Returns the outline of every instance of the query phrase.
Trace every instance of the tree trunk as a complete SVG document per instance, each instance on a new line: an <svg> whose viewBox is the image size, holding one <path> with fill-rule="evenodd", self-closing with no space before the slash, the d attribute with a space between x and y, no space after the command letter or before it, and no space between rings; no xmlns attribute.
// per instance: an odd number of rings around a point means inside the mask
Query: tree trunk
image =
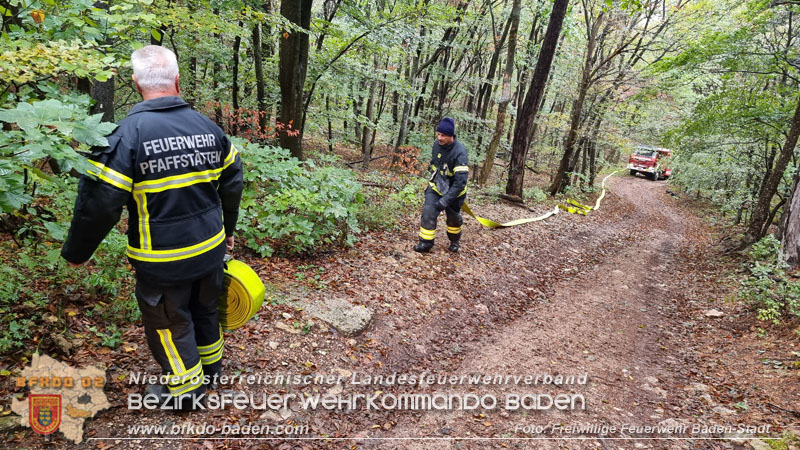
<svg viewBox="0 0 800 450"><path fill-rule="evenodd" d="M216 61L213 63L212 74L213 79L212 82L214 105L215 122L224 129L221 104L218 99L220 98L217 91L220 68L220 63ZM214 35L215 39L221 42L221 34L215 32ZM216 16L219 16L219 9L214 9L212 13Z"/></svg>
<svg viewBox="0 0 800 450"><path fill-rule="evenodd" d="M393 153L392 165L399 163L399 147L404 145L408 134L408 125L413 103L413 91L416 85L416 80L418 72L420 56L419 51L414 55L409 54L408 59L411 59L407 63L407 76L410 87L404 98L399 130L397 139L394 146Z"/></svg>
<svg viewBox="0 0 800 450"><path fill-rule="evenodd" d="M485 118L488 112L488 106L490 102L492 89L492 82L495 76L499 63L501 51L507 39L514 19L512 14L503 30L500 40L495 43L495 50L490 61L487 74L480 88L478 98L478 111L481 118Z"/></svg>
<svg viewBox="0 0 800 450"><path fill-rule="evenodd" d="M418 84L418 77L427 67L437 61L439 56L446 48L450 46L458 31L457 27L453 26L445 30L445 32L439 46L427 61L421 63L420 59L422 55L422 44L419 44L416 54L412 59L411 68L408 74L410 89L405 98L398 137L394 147L394 156L392 162L394 165L398 160L398 148L404 144L407 138L409 127L409 121L412 109L415 111L414 115L417 116L424 100L424 94L430 72L426 73L426 77L423 83L423 88L415 109L412 92ZM461 1L455 10L459 13L454 21L456 25L460 24L465 10L469 2ZM419 33L420 38L424 38L426 34L426 29L423 25ZM425 6L427 2L423 1L421 6Z"/></svg>
<svg viewBox="0 0 800 450"><path fill-rule="evenodd" d="M585 176L588 168L588 145L589 143L588 138L583 138L580 147L579 145L580 151L581 159L579 171L575 175L575 179L579 180L579 184L582 188L585 184L584 177L580 176L581 175Z"/></svg>
<svg viewBox="0 0 800 450"><path fill-rule="evenodd" d="M163 23L158 30L152 30L150 38L150 45L156 45L161 46L163 42L164 35L168 27ZM94 5L97 7L97 4Z"/></svg>
<svg viewBox="0 0 800 450"><path fill-rule="evenodd" d="M539 25L540 14L537 12L534 18L528 38L526 50L524 56L527 60L531 60L534 58L533 47L538 43L538 39L541 26ZM528 82L529 70L521 70L518 75L517 92L517 96L514 103L517 105L517 117L520 116L524 98L526 94L526 87Z"/></svg>
<svg viewBox="0 0 800 450"><path fill-rule="evenodd" d="M573 152L572 158L568 167L567 173L573 173L572 180L574 181L579 179L584 180L578 174L586 175L588 167L587 162L588 152L591 139L590 134L594 128L594 124L600 120L601 114L595 113L589 118L585 118L579 126L579 130L584 129L585 133L580 137L576 146L577 151ZM581 164L579 170L575 170L578 168L578 160L581 159ZM584 182L580 182L581 186L585 184ZM588 111L586 115L590 114Z"/></svg>
<svg viewBox="0 0 800 450"><path fill-rule="evenodd" d="M266 131L268 117L265 91L265 82L263 68L261 41L261 27L259 22L253 26L252 33L253 52L256 80L256 85L258 124L257 136L259 140L262 134Z"/></svg>
<svg viewBox="0 0 800 450"><path fill-rule="evenodd" d="M392 96L392 123L398 123L399 119L399 112L398 108L399 104L399 95L398 91L393 91Z"/></svg>
<svg viewBox="0 0 800 450"><path fill-rule="evenodd" d="M423 110L425 105L425 96L429 83L431 72L432 71L428 70L422 83L422 89L418 98L415 106L413 115L415 118L419 116Z"/></svg>
<svg viewBox="0 0 800 450"><path fill-rule="evenodd" d="M408 127L411 109L413 101L413 96L410 92L406 94L403 104L403 108L397 140L396 140L393 152L394 156L392 162L393 165L399 161L399 147L405 144L408 134Z"/></svg>
<svg viewBox="0 0 800 450"><path fill-rule="evenodd" d="M478 181L479 185L485 185L488 181L503 131L508 103L512 100L511 91L511 79L513 74L517 35L519 26L520 12L520 0L513 0L510 20L511 26L509 33L509 38L508 51L503 78L501 99L498 105L495 130L489 145L487 153Z"/></svg>
<svg viewBox="0 0 800 450"><path fill-rule="evenodd" d="M192 56L189 63L188 84L189 88L188 92L183 93L186 100L190 107L195 108L197 100L197 56Z"/></svg>
<svg viewBox="0 0 800 450"><path fill-rule="evenodd" d="M353 103L354 127L355 141L360 143L362 140L362 126L359 122L358 118L360 114L360 93L361 87L360 83L356 83L355 87L353 89Z"/></svg>
<svg viewBox="0 0 800 450"><path fill-rule="evenodd" d="M362 165L363 168L368 168L372 152L373 134L375 131L374 125L375 107L375 100L378 82L376 78L370 81L369 98L368 98L365 112L367 121L363 128L362 137L362 154L364 158ZM376 73L379 66L378 54L376 53L373 57L374 73Z"/></svg>
<svg viewBox="0 0 800 450"><path fill-rule="evenodd" d="M465 100L465 104L464 108L467 114L474 114L475 110L476 96L478 89L479 91L480 86L475 84L471 84ZM480 58L477 58L477 62L473 66L468 75L470 79L474 78L475 74L480 72L482 62Z"/></svg>
<svg viewBox="0 0 800 450"><path fill-rule="evenodd" d="M238 33L234 40L233 53L232 93L232 106L233 110L232 113L231 134L238 135L239 127L239 67L240 63L239 56L239 52L241 44L241 35ZM240 20L239 27L241 28L243 24Z"/></svg>
<svg viewBox="0 0 800 450"><path fill-rule="evenodd" d="M590 160L589 175L589 187L594 185L597 172L596 162L597 148L597 139L602 121L602 114L600 114L595 124L589 143L589 156Z"/></svg>
<svg viewBox="0 0 800 450"><path fill-rule="evenodd" d="M377 115L374 119L374 123L376 127L380 122L382 116L386 105L386 83L381 81L381 90L379 96L381 99L378 109ZM377 129L375 128L372 133L370 144L370 155L374 147L374 145L377 133ZM388 57L387 59L387 65L388 63Z"/></svg>
<svg viewBox="0 0 800 450"><path fill-rule="evenodd" d="M765 224L769 218L772 199L776 192L800 136L800 100L798 103L790 130L784 145L772 171L760 190L757 204L753 211L748 229L742 243L742 248L749 246L761 239L768 228ZM797 220L796 216L799 211L792 211L789 221ZM795 246L793 239L799 239L794 235L788 242ZM794 205L796 201L793 194L790 205Z"/></svg>
<svg viewBox="0 0 800 450"><path fill-rule="evenodd" d="M105 122L114 122L114 101L115 79L114 77L110 77L107 81L102 82L94 80L92 83L91 96L96 102L91 109L91 114L103 113L102 120Z"/></svg>
<svg viewBox="0 0 800 450"><path fill-rule="evenodd" d="M518 117L513 139L511 160L509 166L509 176L505 193L522 198L525 164L530 136L539 106L541 102L558 42L559 37L569 0L555 0L548 25L530 87L523 103L520 117Z"/></svg>
<svg viewBox="0 0 800 450"><path fill-rule="evenodd" d="M80 78L78 81L78 90L89 95L95 103L90 109L90 114L103 114L102 121L107 122L114 122L114 100L115 80L113 76L103 82L87 78ZM109 11L109 2L97 2L93 5L97 8ZM110 46L112 42L110 38L106 38L103 43Z"/></svg>
<svg viewBox="0 0 800 450"><path fill-rule="evenodd" d="M309 36L305 31L287 30L282 33L279 49L279 81L281 93L280 121L284 128L279 134L281 146L290 150L291 155L299 159L304 159L302 140L304 126L303 119L303 101L304 87L307 71L309 44ZM281 15L294 24L306 30L310 28L311 11L313 0L282 0L281 5Z"/></svg>
<svg viewBox="0 0 800 450"><path fill-rule="evenodd" d="M328 22L324 26L322 32L317 36L317 40L315 46L317 51L322 51L324 39L328 32L329 25L333 20L338 10L342 0L324 0L323 5L323 14L325 22Z"/></svg>
<svg viewBox="0 0 800 450"><path fill-rule="evenodd" d="M268 22L265 26L262 22L261 27L261 51L262 59L272 58L275 54L276 49L275 40L275 33L272 26ZM277 117L279 106L279 102L267 102L265 98L265 112L264 116L265 132L272 122L273 117ZM264 9L266 14L269 15L273 13L273 0L267 0L264 4Z"/></svg>
<svg viewBox="0 0 800 450"><path fill-rule="evenodd" d="M569 178L568 174L574 167L574 154L582 117L584 104L590 84L591 71L596 45L596 39L600 21L598 18L592 26L588 34L587 47L582 75L578 93L578 97L573 103L570 121L570 126L565 143L562 158L549 190L551 195L555 195L563 190L569 183Z"/></svg>
<svg viewBox="0 0 800 450"><path fill-rule="evenodd" d="M330 107L330 102L329 95L325 94L325 104L327 120L328 147L329 153L333 153L334 149L333 148L333 136L331 116Z"/></svg>
<svg viewBox="0 0 800 450"><path fill-rule="evenodd" d="M754 153L752 145L747 145L747 163L746 167L749 167L745 183L745 190L752 191L751 187L753 186L754 171L752 170ZM743 197L737 209L735 225L739 225L742 221L748 202L748 197Z"/></svg>
<svg viewBox="0 0 800 450"><path fill-rule="evenodd" d="M765 223L764 228L762 231L762 235L766 235L770 226L771 226L778 212L783 206L786 202L787 198L782 198L779 194L779 202L771 210L768 216L768 220ZM779 227L779 233L778 237L781 241L783 237L780 233L780 225Z"/></svg>
<svg viewBox="0 0 800 450"><path fill-rule="evenodd" d="M495 50L490 61L488 72L480 89L478 99L478 120L476 121L477 133L476 150L480 153L484 132L484 127L483 123L487 116L492 103L492 96L495 76L500 60L501 51L508 37L514 16L510 16L507 22L499 41L495 42Z"/></svg>

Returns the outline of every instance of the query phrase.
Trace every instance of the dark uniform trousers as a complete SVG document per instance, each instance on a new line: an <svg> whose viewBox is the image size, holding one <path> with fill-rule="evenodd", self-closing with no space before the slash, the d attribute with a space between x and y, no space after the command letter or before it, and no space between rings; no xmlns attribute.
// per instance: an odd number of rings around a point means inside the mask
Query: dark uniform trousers
<svg viewBox="0 0 800 450"><path fill-rule="evenodd" d="M420 239L427 241L434 241L437 220L440 212L436 206L442 196L429 187L425 190L425 199L421 219ZM461 208L466 198L465 194L453 200L449 206L444 210L446 215L447 235L451 242L459 242L461 235L463 220L461 212Z"/></svg>
<svg viewBox="0 0 800 450"><path fill-rule="evenodd" d="M223 267L218 268L200 279L167 286L159 286L137 277L136 296L142 315L142 319L149 348L162 369L162 374L171 376L167 386L171 394L176 397L186 394L199 395L205 391L203 380L204 374L208 380L221 371L221 361L224 342L220 325L217 304L223 288Z"/></svg>

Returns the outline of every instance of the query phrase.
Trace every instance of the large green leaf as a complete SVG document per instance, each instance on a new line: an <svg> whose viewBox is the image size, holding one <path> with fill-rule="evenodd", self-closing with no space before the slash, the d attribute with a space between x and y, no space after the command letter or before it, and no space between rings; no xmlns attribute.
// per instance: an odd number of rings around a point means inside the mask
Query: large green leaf
<svg viewBox="0 0 800 450"><path fill-rule="evenodd" d="M24 205L29 203L33 200L32 197L21 191L4 191L0 193L0 209L4 212L11 212L20 209Z"/></svg>

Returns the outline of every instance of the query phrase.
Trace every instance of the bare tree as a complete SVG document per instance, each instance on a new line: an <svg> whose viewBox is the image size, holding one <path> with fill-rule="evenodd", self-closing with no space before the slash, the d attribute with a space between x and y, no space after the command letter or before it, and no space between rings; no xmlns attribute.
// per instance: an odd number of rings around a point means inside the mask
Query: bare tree
<svg viewBox="0 0 800 450"><path fill-rule="evenodd" d="M508 50L503 79L501 99L498 103L498 109L495 128L480 175L477 182L482 185L486 184L492 169L495 157L503 131L508 104L512 100L511 89L511 79L513 74L516 45L520 16L520 0L514 0L512 6L511 12Z"/></svg>
<svg viewBox="0 0 800 450"><path fill-rule="evenodd" d="M525 164L532 131L538 109L541 102L557 46L560 33L568 6L569 0L555 0L537 63L528 92L523 103L520 116L517 121L514 133L506 194L518 197L521 201L523 188Z"/></svg>
<svg viewBox="0 0 800 450"><path fill-rule="evenodd" d="M311 12L313 0L281 0L281 15L303 30L290 29L284 30L279 47L279 80L281 95L280 120L284 128L279 135L281 146L290 150L292 155L300 159L304 158L302 142L304 112L303 101L304 87L307 71L309 47L309 37L306 31L310 28Z"/></svg>
<svg viewBox="0 0 800 450"><path fill-rule="evenodd" d="M791 127L783 147L773 169L765 182L761 187L757 204L753 211L750 224L743 240L743 247L748 246L756 242L766 234L770 220L772 199L775 193L797 145L800 134L800 101L799 101L792 120ZM790 203L790 210L784 235L783 242L788 261L793 265L798 265L800 253L800 197L795 186Z"/></svg>

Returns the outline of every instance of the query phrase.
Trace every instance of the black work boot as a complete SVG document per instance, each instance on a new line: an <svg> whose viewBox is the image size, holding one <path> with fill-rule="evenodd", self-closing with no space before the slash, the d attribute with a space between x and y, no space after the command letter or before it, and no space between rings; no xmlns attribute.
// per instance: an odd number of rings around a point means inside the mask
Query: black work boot
<svg viewBox="0 0 800 450"><path fill-rule="evenodd" d="M219 387L219 378L221 374L221 361L218 361L212 364L203 366L204 378L204 384L208 390L217 390Z"/></svg>
<svg viewBox="0 0 800 450"><path fill-rule="evenodd" d="M450 244L448 248L449 251L455 253L459 251L460 247L460 239L461 235L460 233L456 234L451 233L447 233L449 238Z"/></svg>
<svg viewBox="0 0 800 450"><path fill-rule="evenodd" d="M426 253L430 251L433 246L434 242L434 240L428 240L420 239L419 241L413 248L414 251L422 253Z"/></svg>

